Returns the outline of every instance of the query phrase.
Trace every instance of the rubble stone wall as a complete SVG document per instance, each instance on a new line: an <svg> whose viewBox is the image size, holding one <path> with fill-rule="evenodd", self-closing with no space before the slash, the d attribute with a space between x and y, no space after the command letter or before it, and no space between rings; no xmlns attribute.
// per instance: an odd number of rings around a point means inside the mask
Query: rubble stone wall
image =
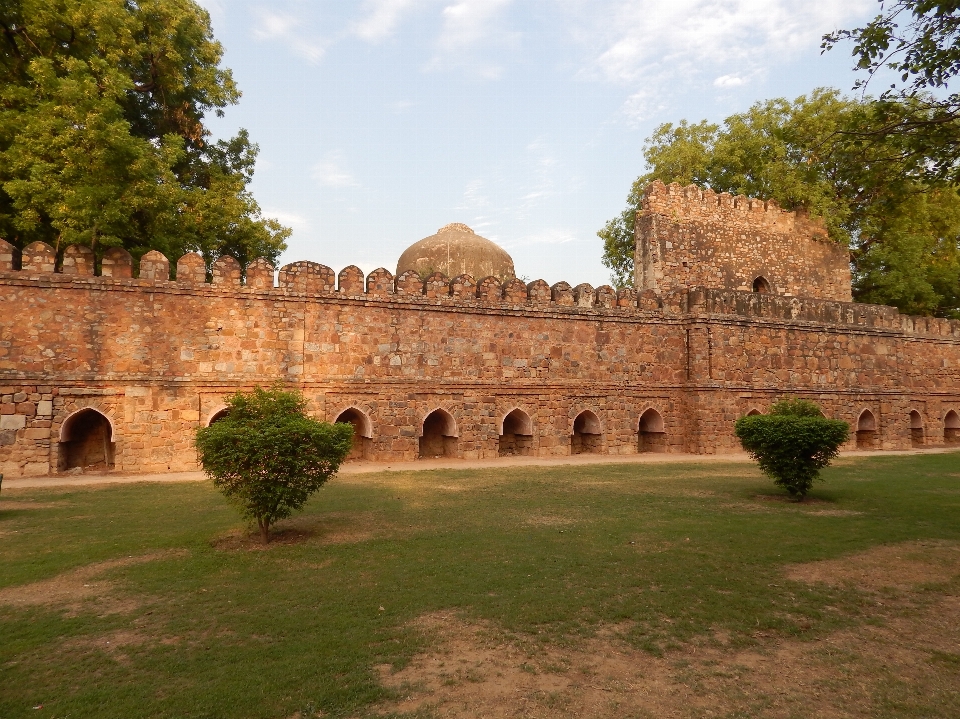
<svg viewBox="0 0 960 719"><path fill-rule="evenodd" d="M466 458L497 457L503 417L518 408L531 419L530 454L545 456L570 454L574 421L588 409L600 420L596 438L579 443L607 454L637 453L640 416L651 407L663 418L663 438L647 444L669 452L728 452L737 449L732 426L738 417L786 395L813 398L827 414L856 424L864 410L877 418L877 447L911 447L910 411L923 415L925 446L945 443L944 417L960 408L960 322L901 316L892 308L719 289L692 288L659 293L513 280L502 286L495 278L394 276L382 269L365 277L352 266L338 273L312 262L283 267L275 287L272 269L260 260L247 270L244 284L239 269L224 261L213 267L209 284L201 258L189 256L178 261L177 281L169 281L169 268L157 256L137 264L115 252L108 276L92 276L93 263L76 262L81 272L54 272L56 261L44 247L25 248L20 271L4 264L0 245L0 469L6 476L43 475L57 470L77 412L90 408L110 420L110 459L118 471L184 470L197 467L192 434L223 409L225 394L278 381L303 391L315 416L332 421L352 406L371 421L368 458L394 461L415 460L425 417L439 407L456 421L455 455Z"/></svg>

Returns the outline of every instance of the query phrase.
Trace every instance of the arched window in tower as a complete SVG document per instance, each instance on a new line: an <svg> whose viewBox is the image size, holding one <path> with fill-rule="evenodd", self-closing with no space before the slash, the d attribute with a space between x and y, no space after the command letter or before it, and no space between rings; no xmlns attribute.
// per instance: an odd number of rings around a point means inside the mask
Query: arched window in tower
<svg viewBox="0 0 960 719"><path fill-rule="evenodd" d="M753 282L753 292L763 294L771 293L771 284L762 276L758 276Z"/></svg>

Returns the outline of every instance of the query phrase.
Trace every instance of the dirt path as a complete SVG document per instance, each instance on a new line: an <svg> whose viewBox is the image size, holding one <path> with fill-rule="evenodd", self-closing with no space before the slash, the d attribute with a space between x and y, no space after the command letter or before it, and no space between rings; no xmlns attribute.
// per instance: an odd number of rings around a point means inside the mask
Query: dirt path
<svg viewBox="0 0 960 719"><path fill-rule="evenodd" d="M424 459L411 462L351 462L341 468L339 475L344 476L392 471L423 471L448 469L457 470L521 467L548 467L578 465L618 464L682 463L748 462L752 461L746 453L739 453L706 455L673 453L666 454L650 453L631 455L584 455L553 457L509 457L479 460ZM6 489L97 485L145 482L180 482L203 481L206 475L199 471L186 472L145 473L137 474L111 473L52 476L4 479L2 487ZM899 451L851 451L842 453L841 457L906 455L955 451L951 448Z"/></svg>

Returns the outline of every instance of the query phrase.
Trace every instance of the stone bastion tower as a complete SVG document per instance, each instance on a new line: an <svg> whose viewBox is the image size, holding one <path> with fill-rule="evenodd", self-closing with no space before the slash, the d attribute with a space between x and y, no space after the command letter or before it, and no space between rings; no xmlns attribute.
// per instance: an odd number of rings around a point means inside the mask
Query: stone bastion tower
<svg viewBox="0 0 960 719"><path fill-rule="evenodd" d="M732 426L739 416L763 411L785 394L815 400L829 416L851 423L850 447L889 449L960 444L960 322L899 314L895 308L851 303L848 253L829 241L820 223L761 201L654 182L646 191L637 225L635 288L518 280L509 254L463 225L449 225L404 251L395 275L382 267L365 276L357 266L335 271L315 262L293 262L276 271L262 258L242 267L230 256L211 260L191 253L173 262L154 250L136 260L119 247L97 256L86 247L70 246L58 253L41 242L19 249L0 240L0 469L7 477L93 470L156 471L196 469L194 432L223 416L225 395L278 381L303 393L314 416L355 426L353 460L413 461L420 457L564 456L574 453L729 452L738 449Z"/></svg>

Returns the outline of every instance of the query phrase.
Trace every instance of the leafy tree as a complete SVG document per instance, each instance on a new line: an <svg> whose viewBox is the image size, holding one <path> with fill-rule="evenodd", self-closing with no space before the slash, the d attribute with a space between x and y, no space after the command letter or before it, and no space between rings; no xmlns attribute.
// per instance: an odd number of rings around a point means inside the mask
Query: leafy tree
<svg viewBox="0 0 960 719"><path fill-rule="evenodd" d="M652 180L709 186L716 191L775 199L786 209L802 211L823 218L832 241L851 248L855 299L893 305L910 314L960 315L960 195L955 187L943 182L933 183L904 171L891 172L888 146L861 142L844 133L846 128L864 123L873 111L872 101L843 98L837 91L823 89L795 100L777 99L755 104L748 111L730 116L720 125L703 122L660 125L643 147L649 171L634 181L625 210L598 233L604 243L604 263L611 269L613 281L620 286L633 283L634 218L641 208L642 192Z"/></svg>
<svg viewBox="0 0 960 719"><path fill-rule="evenodd" d="M353 428L348 424L331 424L315 420L305 415L306 400L297 392L283 391L278 385L268 390L257 387L250 393L238 392L227 400L228 414L206 428L197 429L196 442L202 468L222 493L237 505L244 518L256 520L263 543L269 542L269 526L303 507L310 495L317 491L337 470L351 449Z"/></svg>
<svg viewBox="0 0 960 719"><path fill-rule="evenodd" d="M238 101L240 95L229 70L219 68L223 48L213 38L208 14L191 0L7 0L0 9L0 236L20 247L41 239L61 250L69 244L86 244L99 255L110 246L123 246L137 256L155 248L174 260L188 251L200 251L209 261L228 253L244 263L260 255L274 260L284 248L290 230L263 216L248 189L258 149L243 130L231 140L213 143L203 121L207 112L222 115L225 107Z"/></svg>
<svg viewBox="0 0 960 719"><path fill-rule="evenodd" d="M786 489L792 497L802 500L819 477L819 471L838 455L840 446L848 439L850 428L846 422L824 418L816 404L805 400L783 400L774 404L769 414L742 417L736 421L735 432L742 445L757 461L761 470L774 479L775 484Z"/></svg>
<svg viewBox="0 0 960 719"><path fill-rule="evenodd" d="M867 72L867 77L856 81L854 88L865 89L878 74L885 79L889 76L894 80L871 107L869 120L852 126L846 132L864 144L893 144L897 151L888 154L888 159L900 165L909 164L912 171L930 178L958 183L960 176L960 94L943 92L960 70L960 4L953 0L881 0L881 12L866 26L852 30L839 30L824 36L823 48L828 51L843 41L853 41L852 54L856 60L855 70Z"/></svg>

